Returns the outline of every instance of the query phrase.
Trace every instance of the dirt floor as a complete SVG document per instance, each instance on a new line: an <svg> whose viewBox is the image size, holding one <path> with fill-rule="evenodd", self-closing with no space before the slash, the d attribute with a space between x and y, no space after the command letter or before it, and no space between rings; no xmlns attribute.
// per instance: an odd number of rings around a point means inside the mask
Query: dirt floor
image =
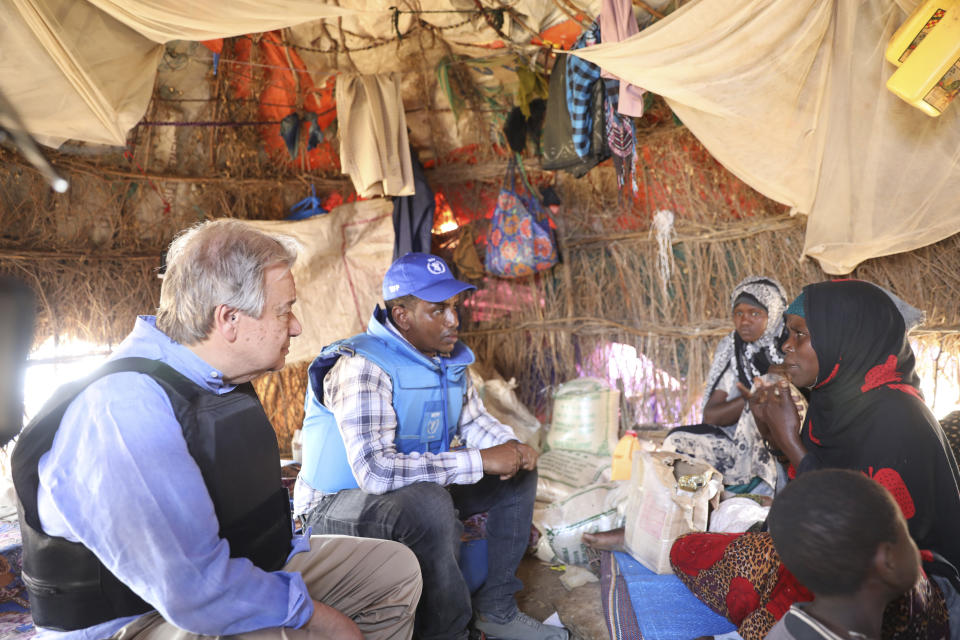
<svg viewBox="0 0 960 640"><path fill-rule="evenodd" d="M561 620L571 632L571 637L575 640L609 640L609 635L603 618L600 595L600 581L588 583L569 590L561 583L562 570L554 569L534 556L527 554L519 567L518 575L524 583L524 588L517 596L519 607L528 614L541 621L557 611Z"/></svg>

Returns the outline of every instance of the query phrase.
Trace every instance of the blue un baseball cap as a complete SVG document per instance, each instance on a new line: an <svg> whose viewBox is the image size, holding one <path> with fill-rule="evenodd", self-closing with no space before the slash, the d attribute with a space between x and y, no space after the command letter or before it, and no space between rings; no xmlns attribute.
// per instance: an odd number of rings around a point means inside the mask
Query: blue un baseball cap
<svg viewBox="0 0 960 640"><path fill-rule="evenodd" d="M443 259L427 253L410 252L395 261L389 268L384 277L382 291L384 300L390 300L408 295L413 295L423 300L434 303L442 302L466 290L477 288L473 285L455 279Z"/></svg>

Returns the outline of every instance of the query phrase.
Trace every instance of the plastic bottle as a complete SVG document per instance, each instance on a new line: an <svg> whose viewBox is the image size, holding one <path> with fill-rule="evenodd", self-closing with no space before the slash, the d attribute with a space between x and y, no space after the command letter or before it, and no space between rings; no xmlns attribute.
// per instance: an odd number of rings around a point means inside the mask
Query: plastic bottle
<svg viewBox="0 0 960 640"><path fill-rule="evenodd" d="M624 435L618 442L614 450L613 455L611 474L611 480L630 480L632 465L633 452L640 448L640 444L637 434L634 430L627 430Z"/></svg>

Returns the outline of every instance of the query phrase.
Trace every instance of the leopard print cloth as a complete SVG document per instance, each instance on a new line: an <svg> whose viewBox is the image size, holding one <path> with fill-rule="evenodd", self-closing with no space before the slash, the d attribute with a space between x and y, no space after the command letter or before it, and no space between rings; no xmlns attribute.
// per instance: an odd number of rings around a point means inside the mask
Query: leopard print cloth
<svg viewBox="0 0 960 640"><path fill-rule="evenodd" d="M671 549L671 564L675 573L700 600L735 624L743 640L762 640L793 603L813 600L813 596L781 563L769 533L729 534L694 533L678 538ZM915 588L889 604L885 611L882 640L938 640L948 636L948 615L943 595L935 583L923 577Z"/></svg>

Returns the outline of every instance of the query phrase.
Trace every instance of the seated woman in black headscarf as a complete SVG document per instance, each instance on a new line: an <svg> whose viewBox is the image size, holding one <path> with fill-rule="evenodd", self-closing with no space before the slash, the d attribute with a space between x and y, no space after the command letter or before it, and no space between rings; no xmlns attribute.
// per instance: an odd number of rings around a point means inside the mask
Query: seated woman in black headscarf
<svg viewBox="0 0 960 640"><path fill-rule="evenodd" d="M912 536L921 551L927 578L922 576L914 589L885 608L883 638L940 638L947 632L948 607L959 602L957 570L960 556L960 473L939 424L922 401L913 353L907 339L906 311L912 308L873 284L847 279L808 285L785 313L789 337L783 345L785 371L795 385L810 389L810 404L802 425L785 383L755 385L749 402L758 424L787 456L796 474L819 468L844 468L859 471L887 488L899 505ZM690 534L678 539L670 552L674 571L700 599L737 625L744 640L762 639L793 603L812 599L812 595L782 566L767 533L747 534ZM960 629L960 612L954 614L954 627Z"/></svg>
<svg viewBox="0 0 960 640"><path fill-rule="evenodd" d="M679 427L672 430L665 439L663 449L679 452L709 463L722 474L724 484L739 490L773 495L778 483L778 464L758 431L740 388L750 389L754 380L769 372L778 371L782 356L778 348L784 336L783 312L787 301L784 289L776 280L767 277L751 276L740 282L733 291L731 301L734 330L719 342L708 377L702 403L704 424Z"/></svg>

